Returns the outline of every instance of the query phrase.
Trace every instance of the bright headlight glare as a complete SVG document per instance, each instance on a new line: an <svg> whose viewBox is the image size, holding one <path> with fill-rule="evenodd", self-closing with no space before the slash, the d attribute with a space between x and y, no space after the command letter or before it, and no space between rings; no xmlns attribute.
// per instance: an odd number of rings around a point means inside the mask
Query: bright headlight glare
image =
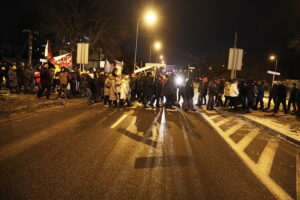
<svg viewBox="0 0 300 200"><path fill-rule="evenodd" d="M178 77L177 76L175 80L177 85L179 85L183 84L184 80L183 77L179 76Z"/></svg>

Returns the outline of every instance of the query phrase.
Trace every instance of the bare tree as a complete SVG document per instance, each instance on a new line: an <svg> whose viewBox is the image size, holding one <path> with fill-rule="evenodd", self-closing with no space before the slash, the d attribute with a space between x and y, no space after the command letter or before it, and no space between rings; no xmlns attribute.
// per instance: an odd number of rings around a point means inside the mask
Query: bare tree
<svg viewBox="0 0 300 200"><path fill-rule="evenodd" d="M70 51L71 50L75 51L77 42L88 42L90 45L90 52L92 56L96 56L99 60L102 52L109 58L113 58L121 55L122 42L127 35L126 27L124 25L119 19L114 18L114 7L105 3L93 0L87 0L83 1L77 0L49 0L47 10L43 15L42 33L54 43L54 46L57 51L62 49Z"/></svg>

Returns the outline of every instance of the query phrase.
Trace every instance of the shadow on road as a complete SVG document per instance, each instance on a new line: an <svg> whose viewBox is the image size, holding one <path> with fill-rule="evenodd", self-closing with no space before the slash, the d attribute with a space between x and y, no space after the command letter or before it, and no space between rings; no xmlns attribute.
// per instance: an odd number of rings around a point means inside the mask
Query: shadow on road
<svg viewBox="0 0 300 200"><path fill-rule="evenodd" d="M157 144L157 141L152 140L141 136L137 134L135 134L127 130L122 128L118 128L117 131L134 140L138 142L140 142L150 146L156 148Z"/></svg>

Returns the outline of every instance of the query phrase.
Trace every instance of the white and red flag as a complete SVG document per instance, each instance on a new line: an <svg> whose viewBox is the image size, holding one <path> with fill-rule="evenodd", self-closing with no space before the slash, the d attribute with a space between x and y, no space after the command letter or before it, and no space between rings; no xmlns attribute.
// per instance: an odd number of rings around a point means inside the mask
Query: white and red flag
<svg viewBox="0 0 300 200"><path fill-rule="evenodd" d="M45 49L45 54L44 54L46 59L54 65L62 67L68 67L72 66L72 55L73 54L69 53L59 56L53 57L52 51L50 45L48 41L47 42Z"/></svg>

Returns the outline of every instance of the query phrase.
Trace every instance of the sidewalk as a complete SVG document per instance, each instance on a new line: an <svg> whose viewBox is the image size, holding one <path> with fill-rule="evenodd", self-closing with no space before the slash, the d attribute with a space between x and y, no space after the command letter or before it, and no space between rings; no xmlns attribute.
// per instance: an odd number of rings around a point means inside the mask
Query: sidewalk
<svg viewBox="0 0 300 200"><path fill-rule="evenodd" d="M300 119L298 118L294 115L288 114L284 114L284 112L280 111L275 116L272 111L273 110L266 111L262 111L260 110L256 111L252 111L252 113L244 113L230 109L226 108L216 108L216 112L220 114L234 116L238 117L264 129L268 130L268 131L293 143L297 145L300 145Z"/></svg>
<svg viewBox="0 0 300 200"><path fill-rule="evenodd" d="M17 117L21 115L28 114L35 112L42 111L46 111L50 109L56 108L60 108L64 107L68 105L72 105L81 103L86 100L85 99L79 98L67 100L60 99L56 99L57 95L53 94L55 95L50 96L50 99L37 99L36 95L22 94L9 94L9 91L5 90L1 90L0 93L1 96L0 101L0 121L1 121ZM4 99L2 97L3 95Z"/></svg>

